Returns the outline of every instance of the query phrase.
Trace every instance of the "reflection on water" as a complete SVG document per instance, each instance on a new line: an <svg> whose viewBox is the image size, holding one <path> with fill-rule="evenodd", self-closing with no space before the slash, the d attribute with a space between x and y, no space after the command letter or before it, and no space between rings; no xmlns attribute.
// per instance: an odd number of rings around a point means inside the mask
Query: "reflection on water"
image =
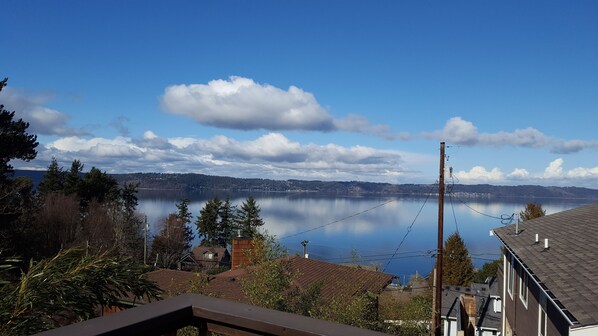
<svg viewBox="0 0 598 336"><path fill-rule="evenodd" d="M350 197L296 193L251 193L261 207L261 214L269 233L276 235L291 253L302 253L301 240L309 240L307 247L310 257L339 263L356 261L388 266L385 271L401 277L417 273L426 274L431 271L434 261L432 257L436 247L438 215L437 199L386 197ZM499 244L497 239L488 235L491 229L507 224L501 217L508 217L524 208L527 200L484 201L467 199L455 199L447 197L445 201L444 228L444 238L458 230L474 259L474 265L481 266L484 262L498 258ZM151 194L140 193L138 210L146 215L151 228L156 232L156 223L169 213L176 212L175 204L185 195L162 192ZM216 196L222 199L229 197L232 204L239 205L251 194L247 193L231 193L206 192L189 195L191 212L196 217L207 200ZM534 200L542 204L548 215L589 203L583 200ZM405 240L399 250L394 254L401 240Z"/></svg>

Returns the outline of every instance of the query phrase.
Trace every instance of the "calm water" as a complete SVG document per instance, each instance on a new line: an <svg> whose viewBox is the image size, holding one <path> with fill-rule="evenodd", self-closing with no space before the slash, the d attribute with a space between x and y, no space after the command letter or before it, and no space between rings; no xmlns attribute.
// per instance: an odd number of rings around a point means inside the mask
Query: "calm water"
<svg viewBox="0 0 598 336"><path fill-rule="evenodd" d="M432 256L437 244L438 203L436 197L426 198L324 196L311 194L263 193L252 193L260 206L266 229L293 253L302 251L301 240L308 240L307 250L311 258L340 263L357 261L366 264L379 264L387 272L403 278L416 273L427 274L432 270L434 260ZM446 198L444 212L444 238L458 230L465 242L476 266L498 257L499 241L489 235L489 230L510 223L500 217L507 217L522 210L528 200L510 200L494 201L467 199ZM172 212L176 212L175 205L183 195L162 193L141 193L138 210L146 215L151 228L155 233L157 221ZM215 196L222 198L229 196L233 204L240 205L249 194L234 194L203 193L186 196L191 200L190 209L196 217L207 200ZM587 200L560 200L556 199L542 200L532 200L541 203L548 214L576 207L591 202Z"/></svg>

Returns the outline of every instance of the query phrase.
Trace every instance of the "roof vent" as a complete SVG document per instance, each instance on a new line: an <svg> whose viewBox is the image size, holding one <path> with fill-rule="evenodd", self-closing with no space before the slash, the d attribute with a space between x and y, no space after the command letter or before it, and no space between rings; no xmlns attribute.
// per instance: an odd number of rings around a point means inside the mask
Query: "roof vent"
<svg viewBox="0 0 598 336"><path fill-rule="evenodd" d="M548 239L546 238L544 241L544 248L545 250L549 249Z"/></svg>
<svg viewBox="0 0 598 336"><path fill-rule="evenodd" d="M536 232L535 237L535 243L533 244L538 244L539 242L539 236Z"/></svg>

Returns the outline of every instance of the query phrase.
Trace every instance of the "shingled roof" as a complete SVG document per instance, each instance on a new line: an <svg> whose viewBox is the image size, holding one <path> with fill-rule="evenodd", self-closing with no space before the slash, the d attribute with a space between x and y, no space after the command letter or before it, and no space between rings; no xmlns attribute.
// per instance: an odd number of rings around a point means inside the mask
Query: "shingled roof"
<svg viewBox="0 0 598 336"><path fill-rule="evenodd" d="M363 269L335 264L317 260L298 257L283 258L281 261L290 263L290 268L296 275L294 282L297 286L305 288L313 284L321 283L321 299L328 300L345 298L368 291L378 294L392 281L392 275ZM247 275L246 269L237 269L224 272L211 277L207 286L205 292L213 296L247 303L248 301L242 291L241 282ZM172 270L160 270L149 273L149 278L154 281L166 292L172 292L179 291L186 286L190 286L191 282L195 277L194 273Z"/></svg>
<svg viewBox="0 0 598 336"><path fill-rule="evenodd" d="M572 316L573 328L598 324L598 204L593 204L522 222L519 226L520 233L515 235L515 225L498 228L493 231L503 243L524 265L537 282L544 286L546 292L566 314ZM544 241L547 237L549 248L544 250ZM540 243L535 243L535 234L539 234Z"/></svg>

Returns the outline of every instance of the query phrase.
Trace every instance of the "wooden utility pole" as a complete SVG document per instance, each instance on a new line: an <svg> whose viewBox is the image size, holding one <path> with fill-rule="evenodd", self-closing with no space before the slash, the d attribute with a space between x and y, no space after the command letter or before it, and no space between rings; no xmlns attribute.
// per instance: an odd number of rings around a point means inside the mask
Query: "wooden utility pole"
<svg viewBox="0 0 598 336"><path fill-rule="evenodd" d="M440 142L440 161L439 184L438 215L438 237L436 259L435 286L434 290L435 290L433 330L435 336L441 336L441 312L442 290L443 257L443 225L444 203L444 171L445 149L445 142Z"/></svg>

